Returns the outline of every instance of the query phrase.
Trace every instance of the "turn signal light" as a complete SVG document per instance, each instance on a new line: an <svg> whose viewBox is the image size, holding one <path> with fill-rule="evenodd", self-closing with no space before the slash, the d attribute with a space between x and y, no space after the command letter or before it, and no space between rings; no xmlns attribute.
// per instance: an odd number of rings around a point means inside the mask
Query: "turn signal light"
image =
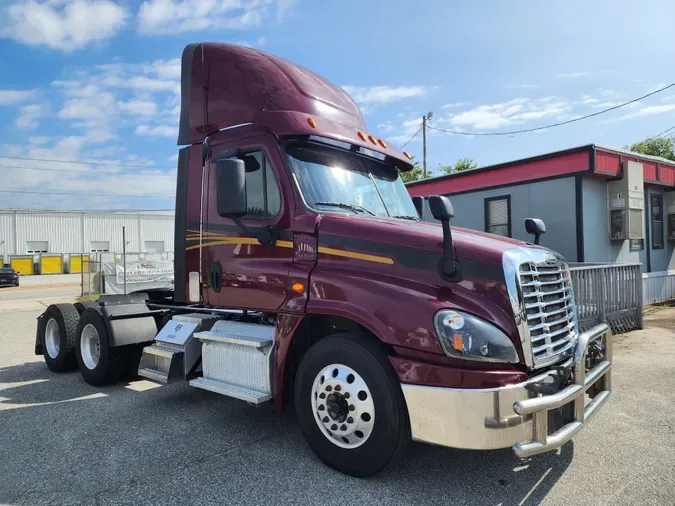
<svg viewBox="0 0 675 506"><path fill-rule="evenodd" d="M313 128L317 128L315 127L317 126L315 120L313 118L309 117L308 120L309 125Z"/></svg>
<svg viewBox="0 0 675 506"><path fill-rule="evenodd" d="M369 135L368 138L372 144L377 145L377 142L375 138L373 137L375 136Z"/></svg>
<svg viewBox="0 0 675 506"><path fill-rule="evenodd" d="M367 137L366 136L363 132L359 131L358 134L358 136L362 141L366 142L367 141Z"/></svg>
<svg viewBox="0 0 675 506"><path fill-rule="evenodd" d="M299 282L296 282L292 284L292 290L298 293L303 293L304 291L304 286L303 284Z"/></svg>

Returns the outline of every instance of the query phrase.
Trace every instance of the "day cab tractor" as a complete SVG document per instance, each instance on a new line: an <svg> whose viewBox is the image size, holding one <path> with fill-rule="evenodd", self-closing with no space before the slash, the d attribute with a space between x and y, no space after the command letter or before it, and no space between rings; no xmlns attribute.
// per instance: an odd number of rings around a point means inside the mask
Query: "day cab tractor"
<svg viewBox="0 0 675 506"><path fill-rule="evenodd" d="M603 324L580 333L569 268L563 257L539 245L449 226L454 211L447 197L431 196L427 204L440 224L423 222L398 173L412 170L410 156L369 132L357 106L345 91L304 68L256 49L216 43L198 43L187 46L182 55L182 85L175 227L175 287L173 293L145 293L102 297L97 303L52 305L39 317L35 353L43 355L50 369L59 372L78 367L87 383L101 385L137 375L161 383L187 381L189 385L257 405L270 402L277 412L292 404L305 439L319 458L331 467L354 476L371 476L396 460L411 439L455 448L488 450L511 447L520 458L557 449L574 436L609 398L612 342L610 329ZM536 232L542 224L534 221L527 226Z"/></svg>

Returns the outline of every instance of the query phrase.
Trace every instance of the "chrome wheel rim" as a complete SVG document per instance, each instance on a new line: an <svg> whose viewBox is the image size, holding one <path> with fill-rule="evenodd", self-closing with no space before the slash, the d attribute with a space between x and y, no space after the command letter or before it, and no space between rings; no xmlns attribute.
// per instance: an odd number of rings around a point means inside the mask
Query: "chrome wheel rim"
<svg viewBox="0 0 675 506"><path fill-rule="evenodd" d="M337 446L347 449L357 448L366 442L370 436L374 426L375 416L374 405L371 393L366 383L358 373L349 367L341 364L332 364L321 370L314 380L311 395L312 409L316 423L325 437Z"/></svg>
<svg viewBox="0 0 675 506"><path fill-rule="evenodd" d="M100 339L96 329L92 324L88 324L83 328L80 340L80 348L82 360L86 367L91 370L95 369L100 359Z"/></svg>
<svg viewBox="0 0 675 506"><path fill-rule="evenodd" d="M59 327L57 321L53 318L48 320L45 330L45 346L48 356L53 359L57 359L60 349L60 336Z"/></svg>

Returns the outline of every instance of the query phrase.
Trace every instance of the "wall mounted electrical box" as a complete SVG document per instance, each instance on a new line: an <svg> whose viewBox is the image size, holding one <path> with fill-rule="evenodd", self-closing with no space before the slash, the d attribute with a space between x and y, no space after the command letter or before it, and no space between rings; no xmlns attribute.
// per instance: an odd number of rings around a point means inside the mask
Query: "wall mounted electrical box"
<svg viewBox="0 0 675 506"><path fill-rule="evenodd" d="M644 194L643 165L636 162L628 161L622 163L623 173L623 178L619 180L609 181L607 185L608 192L609 224L610 240L642 239L644 235Z"/></svg>
<svg viewBox="0 0 675 506"><path fill-rule="evenodd" d="M664 193L664 204L666 212L667 233L666 235L668 240L675 240L675 191L670 191Z"/></svg>

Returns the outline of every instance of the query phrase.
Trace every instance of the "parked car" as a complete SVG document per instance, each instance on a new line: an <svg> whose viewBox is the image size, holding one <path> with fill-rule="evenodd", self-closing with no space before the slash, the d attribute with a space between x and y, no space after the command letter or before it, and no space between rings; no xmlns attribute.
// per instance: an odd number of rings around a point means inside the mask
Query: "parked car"
<svg viewBox="0 0 675 506"><path fill-rule="evenodd" d="M6 285L19 286L19 276L13 268L9 267L0 267L0 285Z"/></svg>

